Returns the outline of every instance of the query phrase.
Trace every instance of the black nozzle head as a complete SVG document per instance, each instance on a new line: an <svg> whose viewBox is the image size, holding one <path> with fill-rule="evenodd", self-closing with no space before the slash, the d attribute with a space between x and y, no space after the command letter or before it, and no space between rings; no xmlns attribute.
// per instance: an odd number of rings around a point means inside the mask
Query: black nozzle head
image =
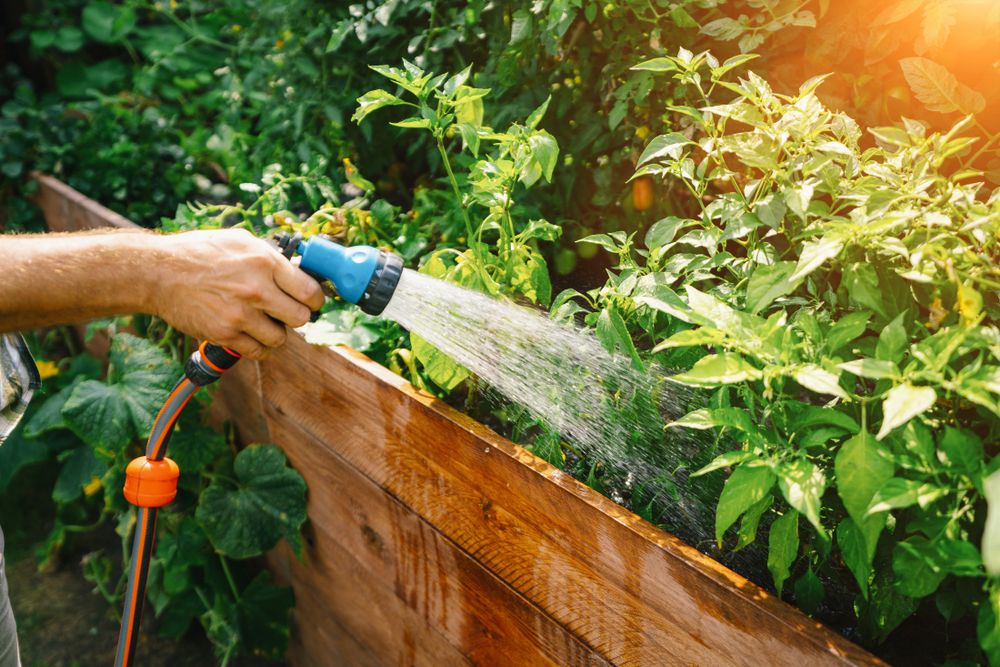
<svg viewBox="0 0 1000 667"><path fill-rule="evenodd" d="M376 316L381 314L393 296L401 276L404 266L402 258L396 255L382 251L379 255L375 269L364 293L357 303L361 310L369 315Z"/></svg>

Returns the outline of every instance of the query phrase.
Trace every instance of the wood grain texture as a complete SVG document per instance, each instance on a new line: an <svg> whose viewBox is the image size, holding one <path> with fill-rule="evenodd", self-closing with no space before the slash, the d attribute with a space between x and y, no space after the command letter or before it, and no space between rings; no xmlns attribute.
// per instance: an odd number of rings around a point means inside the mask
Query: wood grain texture
<svg viewBox="0 0 1000 667"><path fill-rule="evenodd" d="M31 200L43 210L49 229L56 232L70 232L103 227L138 228L139 226L117 213L88 198L56 178L34 171L28 177L40 185L31 196Z"/></svg>
<svg viewBox="0 0 1000 667"><path fill-rule="evenodd" d="M453 659L439 648L425 661L411 661L415 666L490 665L608 667L608 663L548 616L338 455L265 404L274 442L285 450L292 466L302 474L309 485L310 547L306 560L308 567L288 562L292 578L307 582L307 588L336 607L349 583L332 576L343 565L331 566L326 561L342 550L363 567L367 573L392 598L435 630L454 654ZM414 627L405 631L425 652L431 647ZM365 638L361 642L369 647L390 645L384 637L377 642ZM374 600L376 591L369 591L365 596ZM406 625L401 618L397 626Z"/></svg>
<svg viewBox="0 0 1000 667"><path fill-rule="evenodd" d="M492 432L352 350L313 347L294 335L270 362L261 365L262 393L272 434L291 421L343 459L586 644L614 665L741 666L745 667L883 665L881 661L732 572ZM300 438L282 442L291 457L294 447L317 447L311 440ZM342 526L321 529L335 536Z"/></svg>

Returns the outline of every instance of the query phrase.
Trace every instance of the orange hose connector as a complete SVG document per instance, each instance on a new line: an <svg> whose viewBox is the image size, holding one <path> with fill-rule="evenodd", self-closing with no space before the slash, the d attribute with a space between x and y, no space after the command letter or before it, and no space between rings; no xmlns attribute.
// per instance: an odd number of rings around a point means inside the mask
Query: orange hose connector
<svg viewBox="0 0 1000 667"><path fill-rule="evenodd" d="M131 504L141 507L160 507L172 501L177 494L177 480L179 476L179 468L175 462L168 458L159 461L149 460L145 456L134 459L127 467L124 493L125 497Z"/></svg>

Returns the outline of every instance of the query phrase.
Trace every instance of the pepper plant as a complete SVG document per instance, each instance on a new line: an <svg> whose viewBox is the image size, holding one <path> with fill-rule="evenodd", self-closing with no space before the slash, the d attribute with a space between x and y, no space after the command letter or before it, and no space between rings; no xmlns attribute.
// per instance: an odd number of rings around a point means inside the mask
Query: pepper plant
<svg viewBox="0 0 1000 667"><path fill-rule="evenodd" d="M930 594L949 622L968 612L977 615L979 643L991 665L1000 664L1000 587L996 582L997 525L984 494L1000 464L996 442L1000 427L1000 303L997 298L1000 219L1000 192L985 190L981 173L970 169L975 142L976 117L959 118L947 133L928 133L922 123L904 119L901 127L871 128L867 138L849 116L829 112L815 96L822 79L806 82L796 96L777 95L754 73L734 83L726 75L737 59L721 64L709 54L681 53L638 65L697 89L705 104L674 110L693 119L693 131L655 137L640 158L636 177L668 177L684 184L701 211L695 218L665 218L651 228L636 260L624 235L588 238L621 254L620 271L598 295L604 312L619 313L614 341L635 354L622 325L651 339L653 354L700 348L705 356L669 381L713 391L709 402L667 426L729 433L734 446L692 476L728 474L717 508L716 537L721 549L740 550L767 532L769 568L779 596L792 577L797 604L811 614L821 605L825 588L817 573L836 577L836 562L844 563L858 585L855 609L864 638L880 642Z"/></svg>

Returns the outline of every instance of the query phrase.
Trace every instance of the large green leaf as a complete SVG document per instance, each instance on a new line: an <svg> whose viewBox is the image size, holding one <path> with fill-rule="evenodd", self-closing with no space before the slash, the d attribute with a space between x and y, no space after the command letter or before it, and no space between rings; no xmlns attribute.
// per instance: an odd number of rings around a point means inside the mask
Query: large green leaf
<svg viewBox="0 0 1000 667"><path fill-rule="evenodd" d="M772 523L770 528L767 565L772 574L779 598L781 597L784 583L790 575L790 568L797 556L799 547L798 524L798 511L791 509Z"/></svg>
<svg viewBox="0 0 1000 667"><path fill-rule="evenodd" d="M888 392L883 402L883 420L882 425L876 437L880 441L894 429L905 424L911 419L925 412L933 406L937 398L937 394L933 387L925 386L914 387L908 381L895 387Z"/></svg>
<svg viewBox="0 0 1000 667"><path fill-rule="evenodd" d="M802 611L809 615L814 614L822 601L825 593L824 588L822 583L813 571L811 564L807 569L806 573L796 580L794 588L796 603Z"/></svg>
<svg viewBox="0 0 1000 667"><path fill-rule="evenodd" d="M79 375L64 389L45 400L27 423L24 430L26 437L37 438L46 433L56 430L69 428L62 414L62 410L73 391L80 383L86 380L85 376Z"/></svg>
<svg viewBox="0 0 1000 667"><path fill-rule="evenodd" d="M616 350L616 343L620 348L620 353L630 356L632 363L632 368L643 373L646 370L635 348L624 321L620 313L615 308L607 308L601 312L597 323L596 334L603 347L608 353L613 355Z"/></svg>
<svg viewBox="0 0 1000 667"><path fill-rule="evenodd" d="M875 550L877 538L885 523L884 515L867 516L867 511L873 497L894 475L895 467L890 458L891 452L869 434L862 432L845 442L837 453L834 462L834 467L837 483L837 491L854 523L852 527L864 536L869 562Z"/></svg>
<svg viewBox="0 0 1000 667"><path fill-rule="evenodd" d="M101 0L93 0L82 10L82 28L95 40L106 43L110 43L127 35L133 30L136 24L136 19L133 9L124 7L117 7Z"/></svg>
<svg viewBox="0 0 1000 667"><path fill-rule="evenodd" d="M844 561L856 579L864 598L868 599L868 587L872 569L872 558L868 550L866 538L853 519L849 517L842 520L836 530L836 538Z"/></svg>
<svg viewBox="0 0 1000 667"><path fill-rule="evenodd" d="M838 234L829 234L816 241L810 241L805 244L799 258L796 269L788 279L795 281L801 280L821 266L824 262L838 256L843 248L843 238Z"/></svg>
<svg viewBox="0 0 1000 667"><path fill-rule="evenodd" d="M271 445L254 445L240 452L235 461L234 471L238 481L236 488L217 479L202 493L196 514L197 521L204 528L215 549L232 558L247 558L261 554L274 546L281 537L285 537L296 553L301 556L302 548L299 530L306 517L305 482L299 474L286 466L285 456L278 447Z"/></svg>
<svg viewBox="0 0 1000 667"><path fill-rule="evenodd" d="M716 519L716 537L721 546L723 535L742 513L761 501L774 485L775 475L771 468L765 465L750 465L744 464L737 467L730 476L723 490L719 500Z"/></svg>
<svg viewBox="0 0 1000 667"><path fill-rule="evenodd" d="M770 265L758 265L754 270L747 288L747 308L752 313L757 313L765 308L776 299L792 292L802 280L791 280L790 277L795 271L797 265L793 262L780 261Z"/></svg>
<svg viewBox="0 0 1000 667"><path fill-rule="evenodd" d="M770 493L760 501L749 508L744 515L739 527L737 544L733 551L738 551L753 542L755 539L760 520L763 514L773 504L774 498Z"/></svg>
<svg viewBox="0 0 1000 667"><path fill-rule="evenodd" d="M820 519L821 499L826 487L826 480L822 470L815 464L803 457L790 462L782 462L776 469L778 484L785 498L791 506L806 517L819 533L823 534L824 530Z"/></svg>
<svg viewBox="0 0 1000 667"><path fill-rule="evenodd" d="M146 438L150 432L156 417L182 372L180 365L172 362L165 353L146 340L126 334L118 334L112 341L111 353L112 375L110 384L94 380L82 381L74 390L63 406L62 413L69 427L87 443L114 450L124 447L135 437Z"/></svg>

